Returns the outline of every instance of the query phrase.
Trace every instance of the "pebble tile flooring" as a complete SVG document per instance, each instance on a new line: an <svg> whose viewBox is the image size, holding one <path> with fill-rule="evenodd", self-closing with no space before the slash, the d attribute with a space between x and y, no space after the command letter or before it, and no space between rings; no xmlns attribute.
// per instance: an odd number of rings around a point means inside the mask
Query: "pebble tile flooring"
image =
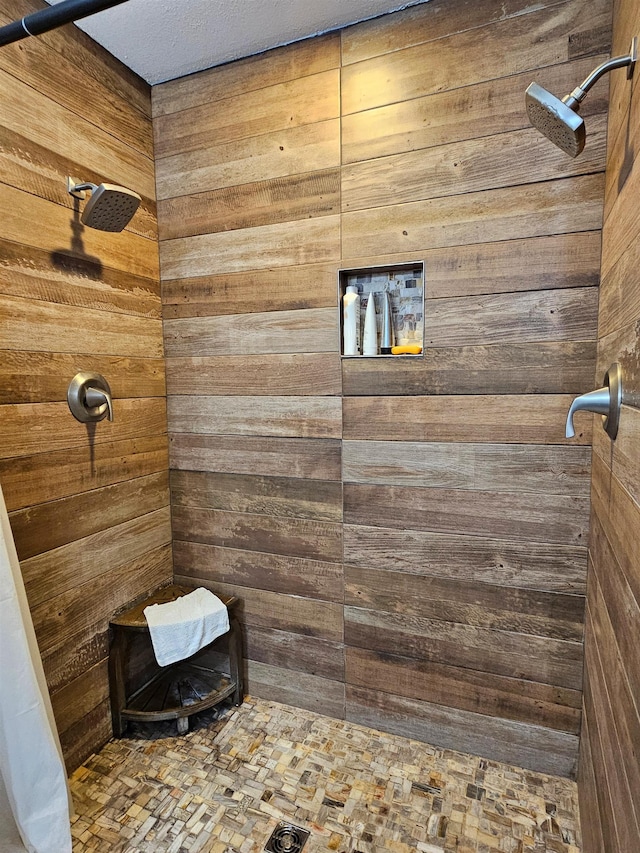
<svg viewBox="0 0 640 853"><path fill-rule="evenodd" d="M577 796L574 782L431 746L272 702L248 698L241 707L225 711L221 720L211 716L184 737L166 736L167 724L154 740L136 730L134 737L111 741L72 775L71 787L77 814L73 818L74 853L255 853L262 850L281 819L311 831L303 853L442 853L579 853Z"/></svg>

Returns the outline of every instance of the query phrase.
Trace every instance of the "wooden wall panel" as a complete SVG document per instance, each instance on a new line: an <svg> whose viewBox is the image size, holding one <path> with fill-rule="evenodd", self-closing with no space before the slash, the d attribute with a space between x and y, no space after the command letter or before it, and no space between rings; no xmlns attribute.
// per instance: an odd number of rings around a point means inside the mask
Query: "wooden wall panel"
<svg viewBox="0 0 640 853"><path fill-rule="evenodd" d="M620 361L623 371L624 403L618 437L614 443L598 427L594 427L594 450L592 476L592 507L587 618L585 632L585 684L580 767L578 781L585 853L620 853L637 848L640 837L640 657L637 640L640 623L640 469L638 458L640 443L640 286L638 275L640 228L637 199L640 182L640 89L637 72L630 82L624 73L611 74L599 324L599 352L595 382L597 386L610 363ZM631 0L615 0L613 7L613 55L627 54L631 37L640 32L640 7Z"/></svg>
<svg viewBox="0 0 640 853"><path fill-rule="evenodd" d="M533 77L553 91L567 91L609 54L609 0L525 3L520 0L444 3L433 1L333 34L159 86L153 90L171 447L171 482L177 577L236 593L244 602L250 691L409 735L552 772L575 773L579 729L589 501L591 421L580 417L576 441L565 440L564 423L570 398L592 387L595 368L607 105L606 84L600 82L585 104L590 136L583 157L570 161L528 125L522 94ZM340 370L336 270L418 260L426 264L425 354L413 359L344 359Z"/></svg>
<svg viewBox="0 0 640 853"><path fill-rule="evenodd" d="M151 116L149 87L78 30L69 26L3 49L0 58L0 440L0 483L7 503L68 769L72 770L111 735L107 678L108 620L116 609L168 582L172 575L169 510L167 429ZM127 185L144 199L127 230L113 235L84 227L79 221L80 209L66 191L66 175L99 184L104 181ZM100 372L108 379L114 395L114 421L87 426L74 420L65 401L68 384L79 370ZM0 19L3 24L40 9L38 0L1 0Z"/></svg>

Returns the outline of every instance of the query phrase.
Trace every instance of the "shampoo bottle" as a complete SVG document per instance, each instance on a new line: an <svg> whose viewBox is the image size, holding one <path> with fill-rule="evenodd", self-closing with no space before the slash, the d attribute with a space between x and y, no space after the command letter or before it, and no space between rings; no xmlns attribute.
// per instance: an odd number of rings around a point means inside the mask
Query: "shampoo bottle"
<svg viewBox="0 0 640 853"><path fill-rule="evenodd" d="M360 355L360 299L357 286L353 285L348 285L343 300L343 355Z"/></svg>
<svg viewBox="0 0 640 853"><path fill-rule="evenodd" d="M365 315L363 341L363 347L362 351L365 356L378 355L377 324L374 293L370 293L368 300Z"/></svg>

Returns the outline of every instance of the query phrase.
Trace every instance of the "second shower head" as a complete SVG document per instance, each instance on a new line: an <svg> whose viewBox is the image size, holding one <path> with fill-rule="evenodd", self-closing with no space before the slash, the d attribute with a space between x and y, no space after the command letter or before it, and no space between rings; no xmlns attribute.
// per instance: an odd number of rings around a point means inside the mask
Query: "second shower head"
<svg viewBox="0 0 640 853"><path fill-rule="evenodd" d="M77 198L84 199L86 191L91 191L92 195L81 216L81 222L89 227L108 232L119 232L123 230L133 217L141 201L141 197L133 191L125 187L103 183L98 186L92 183L78 183L72 178L67 178L67 187L70 194Z"/></svg>
<svg viewBox="0 0 640 853"><path fill-rule="evenodd" d="M627 77L631 80L637 57L637 37L633 37L629 54L611 59L597 67L585 80L568 95L560 99L533 81L527 89L525 97L527 113L531 124L565 153L574 158L582 152L585 144L586 134L584 121L578 112L581 103L590 89L602 75L616 68L627 67Z"/></svg>

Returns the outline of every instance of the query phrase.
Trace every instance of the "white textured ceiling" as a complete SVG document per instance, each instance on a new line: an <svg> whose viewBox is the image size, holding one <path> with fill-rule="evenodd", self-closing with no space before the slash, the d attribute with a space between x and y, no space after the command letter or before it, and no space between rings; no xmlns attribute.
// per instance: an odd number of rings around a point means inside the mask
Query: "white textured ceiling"
<svg viewBox="0 0 640 853"><path fill-rule="evenodd" d="M129 0L121 5L78 21L77 25L152 85L161 82L375 16L426 0L395 2L391 0Z"/></svg>

